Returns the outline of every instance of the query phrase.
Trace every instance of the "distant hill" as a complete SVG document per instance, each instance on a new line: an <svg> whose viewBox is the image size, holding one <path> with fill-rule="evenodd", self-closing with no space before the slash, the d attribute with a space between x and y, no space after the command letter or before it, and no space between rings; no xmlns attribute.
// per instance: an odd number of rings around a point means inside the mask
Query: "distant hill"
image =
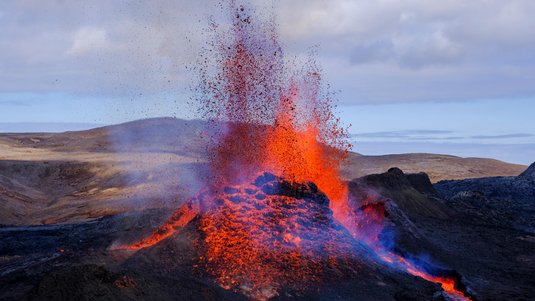
<svg viewBox="0 0 535 301"><path fill-rule="evenodd" d="M172 153L180 155L204 159L206 153L203 137L206 131L205 122L198 120L184 120L172 118L154 118L97 128L85 131L77 131L58 133L0 134L0 144L16 147L26 147L70 153L79 152L104 153L108 152L119 153L129 152L156 153ZM409 173L426 172L433 183L443 180L501 176L516 176L525 170L527 166L518 164L514 164L492 159L480 158L463 158L449 155L418 153L369 156L351 152L347 163L343 170L343 175L347 180L370 174L383 172L392 167L398 167ZM0 153L0 160L4 157Z"/></svg>
<svg viewBox="0 0 535 301"><path fill-rule="evenodd" d="M408 154L397 154L374 156L365 156L356 154L352 154L349 158L349 163L348 167L344 168L344 174L346 178L353 178L360 177L365 175L384 172L392 167L397 167L409 173L413 173L424 172L428 174L432 182L438 182L444 180L475 178L501 176L516 176L523 172L528 166L509 163L493 159L481 158L465 158L448 155L421 153L410 153Z"/></svg>
<svg viewBox="0 0 535 301"><path fill-rule="evenodd" d="M206 123L198 120L183 120L171 118L157 118L136 121L88 130L59 133L22 133L0 134L0 224L46 224L82 221L133 210L155 207L175 207L197 191L206 170ZM463 158L445 155L425 154L410 154L375 156L365 156L350 152L348 161L343 170L343 177L348 180L370 174L383 172L392 167L398 167L409 173L426 172L432 181L499 176L517 176L527 167L491 159Z"/></svg>

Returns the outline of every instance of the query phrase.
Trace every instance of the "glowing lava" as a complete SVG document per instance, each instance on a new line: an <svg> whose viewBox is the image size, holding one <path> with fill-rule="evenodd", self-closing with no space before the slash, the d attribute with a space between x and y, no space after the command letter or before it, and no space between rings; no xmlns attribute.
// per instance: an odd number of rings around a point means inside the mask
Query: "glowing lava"
<svg viewBox="0 0 535 301"><path fill-rule="evenodd" d="M205 270L217 277L218 282L225 288L239 289L244 293L256 300L266 299L277 295L281 287L300 290L304 288L303 283L313 283L325 279L335 280L343 275L350 278L355 276L346 261L350 260L352 247L350 234L333 218L327 197L312 183L301 183L284 180L266 172L254 181L254 184L226 187L223 194L217 195L214 205L202 214L200 231L205 232L205 239L198 246L205 251L200 261Z"/></svg>
<svg viewBox="0 0 535 301"><path fill-rule="evenodd" d="M404 270L413 275L424 279L428 281L433 282L440 284L444 291L454 300L459 301L467 300L472 300L470 296L469 296L459 288L459 282L454 279L443 276L436 276L426 272L415 264L410 262L404 258L396 254L382 250L377 250L379 255L382 260L399 268Z"/></svg>
<svg viewBox="0 0 535 301"><path fill-rule="evenodd" d="M178 209L169 219L169 220L150 236L136 243L129 245L121 247L123 249L137 250L151 246L157 243L174 234L179 231L186 225L194 218L200 213L199 204L196 199L192 199L187 202Z"/></svg>
<svg viewBox="0 0 535 301"><path fill-rule="evenodd" d="M321 71L311 59L293 69L298 62L285 61L277 36L273 19L263 21L251 11L230 1L230 29L225 33L217 23L210 27L215 40L203 52L197 69L201 80L196 90L201 116L212 121L212 134L209 146L211 174L212 178L207 182L205 191L178 210L167 223L151 236L125 248L138 249L150 246L168 237L196 218L200 218L199 231L204 235L197 248L202 251L199 264L223 287L239 290L254 299L260 300L276 296L280 286L301 289L306 283L334 278L338 275L352 273L344 270L343 262L351 257L351 247L357 239L367 242L386 263L427 280L440 283L445 290L453 295L464 297L463 293L457 290L454 279L433 276L396 254L384 251L378 239L384 216L384 207L378 206L354 208L349 201L347 184L340 178L340 167L350 147L347 131L336 117L332 98L322 85Z"/></svg>

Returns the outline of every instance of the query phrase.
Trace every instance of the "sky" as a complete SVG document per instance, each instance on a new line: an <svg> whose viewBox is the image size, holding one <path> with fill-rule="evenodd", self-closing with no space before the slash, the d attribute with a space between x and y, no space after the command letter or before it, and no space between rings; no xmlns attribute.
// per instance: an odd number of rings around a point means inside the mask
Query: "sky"
<svg viewBox="0 0 535 301"><path fill-rule="evenodd" d="M509 0L434 1L422 0L331 0L259 1L250 1L265 11L272 10L280 26L279 32L286 54L299 56L314 48L326 79L339 101L338 111L345 123L349 124L355 151L366 154L380 154L410 152L429 152L476 157L491 157L516 163L529 164L535 160L535 70L535 0ZM74 130L144 118L163 116L194 118L189 101L191 78L185 67L197 58L198 51L208 37L202 32L209 19L220 17L221 11L214 1L200 0L164 1L58 1L2 0L0 4L0 132Z"/></svg>

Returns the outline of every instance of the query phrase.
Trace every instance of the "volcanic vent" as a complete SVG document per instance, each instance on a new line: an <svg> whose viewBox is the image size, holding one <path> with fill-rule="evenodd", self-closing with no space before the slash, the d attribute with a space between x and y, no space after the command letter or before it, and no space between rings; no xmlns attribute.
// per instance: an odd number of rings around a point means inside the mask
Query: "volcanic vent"
<svg viewBox="0 0 535 301"><path fill-rule="evenodd" d="M335 220L329 205L329 199L311 182L300 183L286 180L269 173L263 173L251 184L224 187L222 191L206 191L188 202L170 221L151 236L128 248L135 249L149 246L189 226L198 230L200 235L195 239L194 243L199 253L197 266L215 278L220 285L228 289L239 290L257 301L278 295L279 289L303 290L310 283L354 277L356 260L353 256L356 244L351 235L342 225Z"/></svg>
<svg viewBox="0 0 535 301"><path fill-rule="evenodd" d="M427 263L417 263L384 248L378 236L387 210L396 213L387 199L379 197L369 200L355 211L357 233L352 233L334 218L328 197L312 182L295 182L264 172L251 183L225 186L220 190L206 190L187 202L163 225L151 235L139 242L123 247L132 250L144 249L139 256L158 262L168 268L167 274L177 273L174 267L189 263L202 279L211 279L225 289L242 294L253 300L267 300L278 296L299 293L309 293L320 287L321 291L349 280L353 286L360 285L368 290L390 279L389 285L398 291L412 282L416 287L411 298L422 300L418 295L426 286L411 278L410 274L440 285L447 294L447 300L470 300L464 291L459 275L452 271L441 269ZM371 300L380 300L393 293L386 288L379 288L385 291L385 296L371 290L364 295ZM423 298L436 294L438 287L429 287ZM176 244L181 241L186 245L177 249ZM187 268L179 272L192 272ZM308 300L302 297L296 300Z"/></svg>

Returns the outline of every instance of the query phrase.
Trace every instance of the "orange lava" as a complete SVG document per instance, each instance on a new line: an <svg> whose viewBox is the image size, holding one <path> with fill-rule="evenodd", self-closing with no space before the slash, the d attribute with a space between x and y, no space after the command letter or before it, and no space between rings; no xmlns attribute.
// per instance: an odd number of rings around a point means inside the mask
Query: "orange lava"
<svg viewBox="0 0 535 301"><path fill-rule="evenodd" d="M277 112L274 126L268 129L266 140L266 156L262 168L286 178L300 182L305 181L312 181L329 197L333 211L337 214L343 211L348 212L349 208L347 204L348 190L346 183L340 178L340 167L347 154L349 144L344 144L345 132L336 122L333 128L324 128L331 120L323 120L320 111L321 105L313 106L312 111L305 115L306 119L299 115L297 108L297 102L299 95L298 87L292 87L290 95L283 98ZM318 78L318 73L312 73L307 76ZM327 118L332 118L332 112L327 112ZM335 145L328 145L329 141ZM343 149L337 148L344 145Z"/></svg>
<svg viewBox="0 0 535 301"><path fill-rule="evenodd" d="M344 262L352 253L351 238L342 227L336 227L325 197L313 199L290 197L277 194L271 195L264 192L266 186L261 188L244 184L227 189L226 193L218 196L214 207L205 211L201 218L201 231L205 234L205 238L198 246L204 252L200 259L205 270L216 277L217 281L225 288L238 289L255 300L265 300L277 295L281 287L302 290L308 284L325 279L334 280L342 274L350 273L346 268L350 265Z"/></svg>
<svg viewBox="0 0 535 301"><path fill-rule="evenodd" d="M239 289L254 300L265 300L277 295L281 286L299 289L309 282L335 278L342 273L343 261L351 251L351 242L355 239L365 240L372 246L378 246L378 236L383 227L384 207L371 205L357 210L349 203L348 188L340 175L340 169L350 147L347 131L336 117L332 98L323 89L320 69L310 60L297 71L288 69L271 20L266 23L256 19L244 7L235 7L231 0L231 29L225 34L220 33L216 24L213 28L216 38L201 63L201 83L199 89L202 117L213 121L215 131L208 146L212 178L206 182L206 189L211 191L211 199L188 202L180 209L157 231L147 238L126 248L135 250L153 245L178 231L196 217L200 218L200 229L203 239L198 242L201 265L224 288ZM258 186L251 185L257 176L267 171L291 183L313 182L330 200L323 204L300 198L269 194ZM466 297L457 289L453 280L429 275L398 255L377 250L385 262L402 268L413 275L438 283L451 295ZM346 228L354 237L345 237ZM329 219L332 213L336 221Z"/></svg>
<svg viewBox="0 0 535 301"><path fill-rule="evenodd" d="M451 278L436 276L430 274L424 271L420 268L414 264L408 261L404 258L396 254L390 252L386 252L378 250L378 253L382 253L379 257L384 261L390 264L393 264L400 267L412 275L419 277L428 281L433 282L440 284L443 289L449 296L451 298L457 301L470 301L473 299L457 288L457 284L455 280Z"/></svg>
<svg viewBox="0 0 535 301"><path fill-rule="evenodd" d="M136 250L148 247L153 245L159 242L175 233L180 230L194 218L199 212L199 206L198 201L194 199L189 201L182 206L171 216L169 220L165 223L156 231L148 237L136 243L119 247L118 249Z"/></svg>

